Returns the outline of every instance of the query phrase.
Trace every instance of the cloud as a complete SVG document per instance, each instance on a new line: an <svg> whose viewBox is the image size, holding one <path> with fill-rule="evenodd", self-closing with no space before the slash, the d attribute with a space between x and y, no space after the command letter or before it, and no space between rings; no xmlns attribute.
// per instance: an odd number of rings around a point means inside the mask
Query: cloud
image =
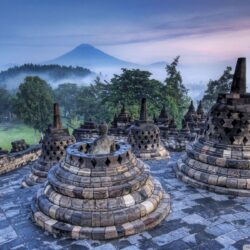
<svg viewBox="0 0 250 250"><path fill-rule="evenodd" d="M249 55L250 51L250 29L243 30L236 30L224 31L216 33L208 33L185 36L174 39L165 39L153 41L146 41L135 43L106 46L100 46L100 48L107 52L126 60L131 59L138 63L148 63L154 61L164 60L172 58L177 55L181 55L182 60L188 60L189 64L198 63L207 63L207 64L220 61L226 61L238 56Z"/></svg>

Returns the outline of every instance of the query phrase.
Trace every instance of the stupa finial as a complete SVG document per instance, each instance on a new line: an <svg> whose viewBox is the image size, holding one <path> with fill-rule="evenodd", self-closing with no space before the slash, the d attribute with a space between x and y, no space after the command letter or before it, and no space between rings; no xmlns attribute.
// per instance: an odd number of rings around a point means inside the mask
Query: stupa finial
<svg viewBox="0 0 250 250"><path fill-rule="evenodd" d="M246 92L246 58L238 58L234 74L233 79L233 80L231 88L231 93L245 94Z"/></svg>
<svg viewBox="0 0 250 250"><path fill-rule="evenodd" d="M142 98L141 103L140 118L141 121L147 121L147 107L146 98Z"/></svg>
<svg viewBox="0 0 250 250"><path fill-rule="evenodd" d="M191 101L188 112L190 113L194 113L195 112L194 103L193 105L193 100L191 100Z"/></svg>
<svg viewBox="0 0 250 250"><path fill-rule="evenodd" d="M54 103L54 125L53 123L54 127L55 128L59 129L62 128L61 118L60 115L60 108L58 103Z"/></svg>
<svg viewBox="0 0 250 250"><path fill-rule="evenodd" d="M125 111L125 104L123 102L122 105L121 113L124 113Z"/></svg>

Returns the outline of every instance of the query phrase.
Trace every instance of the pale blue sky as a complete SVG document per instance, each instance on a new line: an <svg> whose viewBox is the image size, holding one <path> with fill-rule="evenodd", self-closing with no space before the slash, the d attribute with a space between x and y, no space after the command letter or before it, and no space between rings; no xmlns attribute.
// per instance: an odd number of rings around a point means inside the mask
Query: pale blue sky
<svg viewBox="0 0 250 250"><path fill-rule="evenodd" d="M186 81L204 81L219 74L227 64L234 66L236 58L242 56L249 57L250 51L250 1L246 0L159 0L98 0L0 0L0 66L11 63L42 62L54 58L64 53L82 43L89 43L116 57L133 62L144 64L159 61L171 61L176 55L180 55L183 69L187 69L189 73L186 77Z"/></svg>

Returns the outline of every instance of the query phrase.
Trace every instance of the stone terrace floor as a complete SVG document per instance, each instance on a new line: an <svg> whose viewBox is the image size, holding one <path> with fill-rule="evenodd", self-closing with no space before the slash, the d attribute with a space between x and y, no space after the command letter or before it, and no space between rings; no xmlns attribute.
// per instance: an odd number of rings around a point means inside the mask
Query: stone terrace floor
<svg viewBox="0 0 250 250"><path fill-rule="evenodd" d="M30 215L30 205L31 199L38 187L27 189L20 188L20 183L24 175L29 172L30 166L27 166L13 172L4 175L0 177L0 249L85 249L108 250L121 249L125 250L150 249L172 249L176 250L181 249L242 249L244 244L250 244L250 198L234 197L219 195L202 190L191 188L176 179L174 170L176 160L180 157L180 153L173 153L171 160L152 161L148 161L154 176L160 180L164 188L171 194L172 200L172 213L162 224L153 230L125 238L104 242L88 240L81 240L75 241L63 238L56 239L44 232L32 222Z"/></svg>

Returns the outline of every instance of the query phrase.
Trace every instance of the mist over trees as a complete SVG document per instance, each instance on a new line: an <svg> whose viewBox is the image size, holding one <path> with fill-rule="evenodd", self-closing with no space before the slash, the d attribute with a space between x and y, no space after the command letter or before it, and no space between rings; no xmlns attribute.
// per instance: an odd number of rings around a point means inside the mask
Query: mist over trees
<svg viewBox="0 0 250 250"><path fill-rule="evenodd" d="M120 110L123 103L132 116L136 119L139 117L140 101L143 97L147 97L148 111L149 117L153 118L154 115L158 115L163 105L169 107L170 113L176 120L178 125L180 125L184 114L186 111L191 100L188 96L188 91L183 84L181 74L177 69L179 61L179 56L169 65L166 68L167 77L164 83L154 79L151 79L152 74L148 71L136 69L127 69L123 68L120 75L115 74L113 78L108 82L102 82L98 76L95 80L94 83L89 86L74 86L70 84L64 84L59 86L55 91L56 99L63 107L65 111L65 116L70 113L72 118L77 115L80 119L88 120L103 121L110 122L113 118ZM71 109L69 113L69 105Z"/></svg>
<svg viewBox="0 0 250 250"><path fill-rule="evenodd" d="M89 86L81 86L71 83L60 84L57 88L53 89L47 82L39 77L26 77L24 82L19 87L17 93L11 92L4 87L0 87L0 119L14 113L18 119L40 131L44 131L49 123L51 123L53 101L60 103L63 119L67 120L68 124L78 124L91 119L97 122L105 121L109 123L113 120L114 115L120 111L123 103L135 120L139 118L140 101L142 97L146 97L148 101L148 114L151 119L159 114L163 104L167 107L172 117L174 117L178 126L181 127L181 121L188 108L191 99L188 95L188 89L184 86L181 73L178 69L179 61L179 57L176 57L171 64L166 65L166 78L164 82L159 81L151 78L152 74L148 71L136 69L122 69L121 74L115 76L108 82L104 82L98 77ZM219 79L209 81L202 102L207 111L215 102L219 92L228 92L232 82L232 78L231 67L227 67Z"/></svg>
<svg viewBox="0 0 250 250"><path fill-rule="evenodd" d="M93 73L88 69L81 67L63 66L55 64L48 65L28 64L23 64L25 65L11 67L7 70L0 72L0 86L10 89L16 88L21 81L27 76L37 76L47 81L51 81L56 82L61 80L70 79L83 79L88 76L93 75Z"/></svg>

